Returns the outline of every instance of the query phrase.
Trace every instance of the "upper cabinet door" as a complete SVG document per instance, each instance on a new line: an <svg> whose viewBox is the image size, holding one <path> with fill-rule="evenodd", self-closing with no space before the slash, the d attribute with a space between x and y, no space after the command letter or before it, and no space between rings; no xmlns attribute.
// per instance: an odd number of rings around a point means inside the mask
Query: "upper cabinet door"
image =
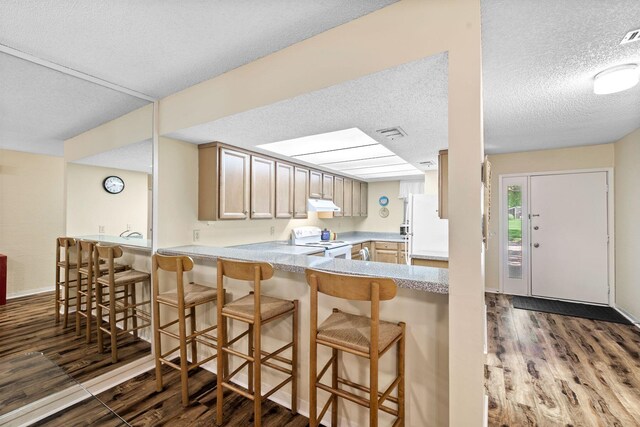
<svg viewBox="0 0 640 427"><path fill-rule="evenodd" d="M324 174L322 176L322 198L328 200L333 200L334 175Z"/></svg>
<svg viewBox="0 0 640 427"><path fill-rule="evenodd" d="M307 169L296 166L294 170L294 192L293 197L294 201L293 218L308 218L307 209L307 201L309 197L309 170Z"/></svg>
<svg viewBox="0 0 640 427"><path fill-rule="evenodd" d="M309 198L319 199L323 197L322 187L323 185L322 173L317 171L311 170L309 177Z"/></svg>
<svg viewBox="0 0 640 427"><path fill-rule="evenodd" d="M340 208L340 212L334 212L334 217L340 217L344 216L344 196L343 198L344 192L344 178L336 176L334 179L334 184L333 199L334 203Z"/></svg>
<svg viewBox="0 0 640 427"><path fill-rule="evenodd" d="M249 185L250 165L249 163L250 155L245 153L225 148L220 148L220 175L219 198L219 219L246 219L248 216L249 194L250 184Z"/></svg>
<svg viewBox="0 0 640 427"><path fill-rule="evenodd" d="M368 183L361 183L360 186L360 205L361 203L360 212L360 216L368 216Z"/></svg>
<svg viewBox="0 0 640 427"><path fill-rule="evenodd" d="M352 216L356 217L357 216L361 216L361 183L358 181L353 181L352 186Z"/></svg>
<svg viewBox="0 0 640 427"><path fill-rule="evenodd" d="M273 160L264 158L257 156L251 156L251 218L258 219L265 219L274 218L275 204L275 163Z"/></svg>
<svg viewBox="0 0 640 427"><path fill-rule="evenodd" d="M352 188L353 188L352 184L352 180L348 178L344 178L343 189L343 212L342 216L347 217L352 217Z"/></svg>
<svg viewBox="0 0 640 427"><path fill-rule="evenodd" d="M275 218L292 218L294 209L294 167L289 164L278 162L276 162L276 171Z"/></svg>

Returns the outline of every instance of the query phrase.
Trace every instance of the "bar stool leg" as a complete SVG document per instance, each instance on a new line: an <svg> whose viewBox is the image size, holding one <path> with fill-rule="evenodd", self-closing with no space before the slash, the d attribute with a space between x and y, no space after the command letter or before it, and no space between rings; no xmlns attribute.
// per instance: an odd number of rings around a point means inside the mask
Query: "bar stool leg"
<svg viewBox="0 0 640 427"><path fill-rule="evenodd" d="M56 261L55 287L55 322L57 325L60 321L60 283L61 277L60 272L60 268L57 263L59 261Z"/></svg>
<svg viewBox="0 0 640 427"><path fill-rule="evenodd" d="M76 288L76 311L75 315L76 331L76 336L81 336L81 317L80 312L82 308L81 287L82 282L81 275L78 271L77 278L78 276L78 284Z"/></svg>
<svg viewBox="0 0 640 427"><path fill-rule="evenodd" d="M101 284L96 283L96 310L97 340L98 350L101 354L104 350L104 345L102 325L103 317L102 307L103 301L103 296L102 292L103 288Z"/></svg>
<svg viewBox="0 0 640 427"><path fill-rule="evenodd" d="M261 427L261 406L262 402L261 387L261 326L260 312L255 316L254 331L254 335L253 339L254 343L253 355L254 359L254 427Z"/></svg>
<svg viewBox="0 0 640 427"><path fill-rule="evenodd" d="M94 294L95 290L93 287L93 279L92 268L89 268L87 276L87 288L86 323L86 342L91 343L92 339L91 335L92 331L91 325L92 311L94 300Z"/></svg>
<svg viewBox="0 0 640 427"><path fill-rule="evenodd" d="M196 308L191 306L190 311L190 319L191 333L192 337L196 331ZM191 340L191 353L192 363L197 363L198 359L197 350L197 342L194 336Z"/></svg>
<svg viewBox="0 0 640 427"><path fill-rule="evenodd" d="M299 318L299 301L294 299L294 309L292 323L292 343L293 341L292 350L292 388L291 411L293 414L297 414L297 406L298 372L298 340Z"/></svg>
<svg viewBox="0 0 640 427"><path fill-rule="evenodd" d="M123 330L127 330L128 328L128 320L129 308L128 308L131 303L130 301L130 297L131 285L125 285L124 288L124 307L126 307L122 310L124 311L123 318Z"/></svg>
<svg viewBox="0 0 640 427"><path fill-rule="evenodd" d="M221 426L223 422L223 385L222 387L224 372L224 367L226 364L227 355L225 351L223 351L223 347L227 342L227 325L226 318L222 314L219 303L218 308L218 329L217 354L217 376L216 423Z"/></svg>
<svg viewBox="0 0 640 427"><path fill-rule="evenodd" d="M66 328L68 324L69 301L69 268L65 268L65 282L64 297L64 301L63 305L64 307L63 328Z"/></svg>
<svg viewBox="0 0 640 427"><path fill-rule="evenodd" d="M338 349L332 348L332 360L333 358L332 367L332 389L338 389L338 353L339 355ZM331 408L331 423L332 427L338 426L338 395L332 394L330 398L332 399Z"/></svg>
<svg viewBox="0 0 640 427"><path fill-rule="evenodd" d="M156 389L158 392L162 391L163 385L162 370L160 358L162 356L161 349L160 317L160 304L157 299L158 292L154 284L153 291L153 298L154 304L153 321L154 343L155 361ZM156 267L154 267L155 272Z"/></svg>
<svg viewBox="0 0 640 427"><path fill-rule="evenodd" d="M188 388L188 367L187 356L186 333L186 326L185 311L183 307L179 307L178 311L180 343L180 361L181 371L182 405L186 407L189 403Z"/></svg>
<svg viewBox="0 0 640 427"><path fill-rule="evenodd" d="M132 309L131 307L132 319L132 325L134 330L133 333L135 339L139 338L138 328L137 330L138 324L138 312L136 294L136 285L135 283L131 285L130 295L131 297L131 301ZM140 282L143 284L146 282Z"/></svg>
<svg viewBox="0 0 640 427"><path fill-rule="evenodd" d="M117 329L116 325L117 321L116 317L115 300L115 291L114 286L110 285L109 288L109 311L110 333L112 363L117 363ZM126 292L125 294L125 302L126 300Z"/></svg>
<svg viewBox="0 0 640 427"><path fill-rule="evenodd" d="M377 427L378 423L378 352L377 347L374 347L372 342L370 353L370 427Z"/></svg>
<svg viewBox="0 0 640 427"><path fill-rule="evenodd" d="M254 340L254 336L253 325L249 324L248 327L248 335L247 350L247 354L253 357L254 355L253 348ZM252 362L248 362L248 392L253 394L254 390L254 371L253 373L254 366Z"/></svg>

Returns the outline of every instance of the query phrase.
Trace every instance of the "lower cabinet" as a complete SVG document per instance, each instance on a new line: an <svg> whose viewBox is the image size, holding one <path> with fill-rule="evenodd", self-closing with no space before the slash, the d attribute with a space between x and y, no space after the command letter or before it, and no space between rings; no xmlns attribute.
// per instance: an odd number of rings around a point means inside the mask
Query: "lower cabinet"
<svg viewBox="0 0 640 427"><path fill-rule="evenodd" d="M354 260L362 260L362 256L360 255L360 251L362 248L362 244L353 244L352 247L351 259Z"/></svg>
<svg viewBox="0 0 640 427"><path fill-rule="evenodd" d="M382 262L398 264L398 258L399 258L397 249L395 250L380 249L376 249L374 259L377 262Z"/></svg>
<svg viewBox="0 0 640 427"><path fill-rule="evenodd" d="M412 265L423 266L439 268L448 268L448 261L436 260L418 259L414 258L411 260Z"/></svg>

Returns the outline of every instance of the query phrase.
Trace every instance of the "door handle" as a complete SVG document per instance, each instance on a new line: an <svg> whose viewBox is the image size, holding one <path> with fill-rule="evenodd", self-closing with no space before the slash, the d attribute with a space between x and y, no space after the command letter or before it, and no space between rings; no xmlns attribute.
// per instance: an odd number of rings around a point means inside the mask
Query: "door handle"
<svg viewBox="0 0 640 427"><path fill-rule="evenodd" d="M538 243L534 243L533 246L535 248L537 248L541 245Z"/></svg>

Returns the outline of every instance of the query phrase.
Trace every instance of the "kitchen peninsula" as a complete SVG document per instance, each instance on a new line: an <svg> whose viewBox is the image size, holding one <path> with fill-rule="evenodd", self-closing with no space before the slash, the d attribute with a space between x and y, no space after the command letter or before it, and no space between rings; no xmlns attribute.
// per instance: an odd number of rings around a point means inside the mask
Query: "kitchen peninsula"
<svg viewBox="0 0 640 427"><path fill-rule="evenodd" d="M406 362L407 389L406 394L407 425L445 425L448 419L448 328L448 270L444 269L409 265L330 258L306 255L319 249L288 245L287 241L261 243L239 247L219 247L190 245L158 249L159 253L166 255L189 255L195 262L192 280L204 285L215 286L216 274L216 259L220 257L249 261L270 262L276 271L272 279L263 283L262 293L275 297L300 300L300 325L299 408L302 413L308 413L309 339L309 287L305 281L304 270L310 268L350 274L390 277L398 284L397 296L392 300L381 303L381 318L392 322L403 321L407 324ZM319 300L319 317L326 318L334 307L348 312L368 314L368 302L346 301L324 296ZM364 362L350 355L344 355L343 365L347 368L340 374L353 381L368 383L368 373ZM359 425L366 425L368 418L367 410L345 403L340 416ZM391 381L395 372L394 355L384 355L380 362L380 385ZM231 300L252 290L248 283L231 280L226 284ZM282 390L273 395L273 400L286 406L289 396ZM289 336L286 331L289 326L285 322L272 326L282 330L269 336ZM263 381L270 386L279 382L275 375L264 375ZM209 312L197 321L208 324L214 317L214 312ZM277 348L281 341L265 338L267 348ZM355 236L344 232L339 238L356 242ZM240 334L242 327L231 324L232 336ZM324 361L330 354L320 352L319 358ZM359 238L368 241L373 237L362 234ZM381 413L381 421L389 415ZM422 381L410 381L419 377ZM382 236L373 236L376 241Z"/></svg>

